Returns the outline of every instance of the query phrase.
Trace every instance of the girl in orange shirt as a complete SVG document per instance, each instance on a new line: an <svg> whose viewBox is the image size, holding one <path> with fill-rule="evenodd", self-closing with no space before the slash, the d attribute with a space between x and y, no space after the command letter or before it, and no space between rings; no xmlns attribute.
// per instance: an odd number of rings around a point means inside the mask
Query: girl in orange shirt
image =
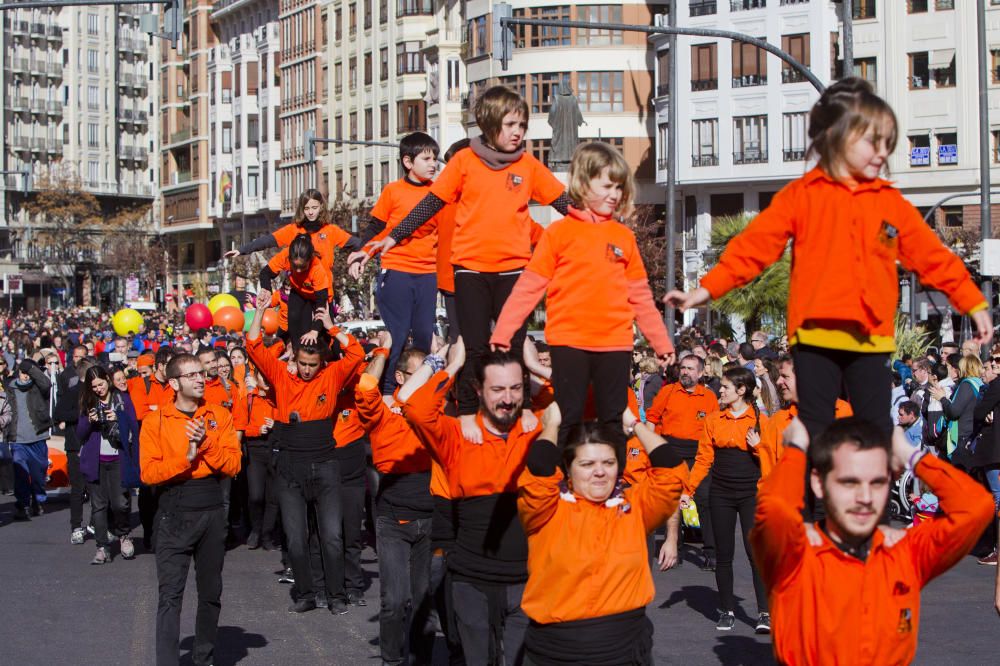
<svg viewBox="0 0 1000 666"><path fill-rule="evenodd" d="M289 298L288 305L288 332L291 343L314 344L322 327L321 323L313 318L314 312L323 308L328 308L332 293L331 277L329 272L323 267L308 234L301 234L292 241L287 250L278 253L260 272L259 280L262 288L271 291L272 281L283 269L288 271ZM298 297L293 299L292 294Z"/></svg>
<svg viewBox="0 0 1000 666"><path fill-rule="evenodd" d="M891 376L887 369L889 356L894 349L894 317L899 299L897 261L917 273L923 284L946 293L957 311L971 315L978 331L976 342L987 345L992 336L992 320L985 300L960 259L948 250L914 207L890 183L880 177L896 144L898 128L894 113L865 80L851 76L828 87L810 112L808 157L817 161L816 167L784 188L744 231L729 242L717 265L702 278L700 287L687 294L675 290L664 299L683 310L703 304L749 282L780 257L791 240L792 263L787 317L788 337L799 381L799 415L814 440L834 419L834 406L844 384L858 415L890 433Z"/></svg>
<svg viewBox="0 0 1000 666"><path fill-rule="evenodd" d="M571 205L568 216L551 224L544 232L531 259L504 305L490 342L495 347L509 351L512 338L545 294L546 298L546 341L550 346L555 397L563 417L559 440L563 443L568 429L582 421L588 388L593 385L598 421L608 428L614 428L626 406L633 345L632 325L635 320L661 359L672 359L673 347L653 297L633 232L618 220L632 209L634 182L630 168L618 151L604 142L583 143L575 151L569 171Z"/></svg>
<svg viewBox="0 0 1000 666"><path fill-rule="evenodd" d="M771 439L766 418L760 414L753 398L756 382L753 373L741 366L724 372L719 395L720 410L709 414L704 420L704 433L699 443L695 463L680 500L681 509L689 508L695 491L708 474L712 475L708 507L698 507L699 512L709 511L716 545L715 577L720 597L721 612L717 627L721 631L733 630L735 622L735 597L733 591L733 567L736 522L739 517L745 549L750 560L759 615L756 627L757 633L770 633L767 595L752 559L748 538L754 519L758 483L768 470L762 470L762 461L771 459Z"/></svg>

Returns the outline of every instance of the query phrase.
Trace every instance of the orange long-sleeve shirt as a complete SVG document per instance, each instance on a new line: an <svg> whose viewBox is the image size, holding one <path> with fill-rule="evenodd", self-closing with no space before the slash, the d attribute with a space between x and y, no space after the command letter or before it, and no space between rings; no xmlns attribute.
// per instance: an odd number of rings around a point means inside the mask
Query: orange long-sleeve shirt
<svg viewBox="0 0 1000 666"><path fill-rule="evenodd" d="M261 431L266 419L274 419L275 406L273 393L269 391L263 391L258 388L248 394L244 395L233 405L232 414L235 429L243 432L247 438L257 438L262 436Z"/></svg>
<svg viewBox="0 0 1000 666"><path fill-rule="evenodd" d="M646 538L647 533L663 524L676 509L683 481L687 478L687 466L682 462L674 467L650 467L637 484L624 491L625 504L614 506L591 502L575 494L572 502L560 496L560 483L565 476L558 469L550 476L536 476L526 468L519 478L518 511L528 539L528 579L522 600L522 609L534 621L545 624L606 616L643 607L653 599L655 592L649 565ZM536 446L555 446L548 442L538 442Z"/></svg>
<svg viewBox="0 0 1000 666"><path fill-rule="evenodd" d="M241 399L241 393L239 385L231 381L226 383L219 377L205 380L205 388L203 398L206 403L218 405L228 410L232 411L233 405Z"/></svg>
<svg viewBox="0 0 1000 666"><path fill-rule="evenodd" d="M490 342L506 346L545 293L547 314L545 332L547 343L595 351L632 350L634 321L659 355L670 353L673 348L662 319L654 303L647 276L634 235L628 227L610 218L602 218L571 208L568 216L555 222L546 229L523 274L518 280L501 313Z"/></svg>
<svg viewBox="0 0 1000 666"><path fill-rule="evenodd" d="M691 391L687 391L678 381L665 386L658 392L646 414L646 421L655 425L655 432L665 437L696 441L700 439L704 431L704 423L707 416L718 411L719 407L715 394L704 385L698 384Z"/></svg>
<svg viewBox="0 0 1000 666"><path fill-rule="evenodd" d="M287 331L288 327L288 310L287 295L280 292L282 291L275 291L272 295L270 305L273 308L277 308L278 312L278 327L279 331Z"/></svg>
<svg viewBox="0 0 1000 666"><path fill-rule="evenodd" d="M247 352L274 390L276 398L275 421L289 424L292 411L298 412L300 421L304 422L331 418L336 407L336 398L341 389L364 359L364 351L353 336L348 335L349 343L344 349L344 354L341 359L322 368L312 380L306 381L289 373L286 364L278 360L268 348L264 347L262 339L259 335L255 338L247 338ZM330 330L331 337L338 332Z"/></svg>
<svg viewBox="0 0 1000 666"><path fill-rule="evenodd" d="M327 301L332 301L333 297L332 279L331 274L324 264L319 254L313 256L305 271L299 273L292 270L288 249L283 249L268 261L268 268L275 273L288 272L290 287L307 300L315 300L318 294L325 292Z"/></svg>
<svg viewBox="0 0 1000 666"><path fill-rule="evenodd" d="M336 249L347 244L351 237L349 233L335 224L327 224L314 233L309 234L316 253L328 273L332 273ZM272 233L278 246L283 248L289 246L296 236L306 232L303 228L292 222L280 228Z"/></svg>
<svg viewBox="0 0 1000 666"><path fill-rule="evenodd" d="M800 328L847 330L861 337L888 338L891 346L899 286L896 262L917 273L924 285L944 292L958 311L966 314L985 304L985 298L970 277L962 261L946 248L914 207L888 181L877 179L851 190L818 167L783 188L742 233L730 240L717 265L702 278L701 284L715 300L733 288L747 284L781 256L790 238L792 242L792 265L788 303L787 328L789 339L794 341Z"/></svg>
<svg viewBox="0 0 1000 666"><path fill-rule="evenodd" d="M381 268L416 274L437 273L437 255L439 214L420 227L406 239L381 255ZM431 184L416 184L404 177L385 186L370 214L374 218L384 222L387 227L372 240L381 240L390 234L414 207L429 193Z"/></svg>
<svg viewBox="0 0 1000 666"><path fill-rule="evenodd" d="M174 402L175 393L167 381L161 384L154 376L150 378L148 386L143 378L137 377L129 380L128 387L129 395L135 407L137 419L142 422L149 413L156 411Z"/></svg>
<svg viewBox="0 0 1000 666"><path fill-rule="evenodd" d="M403 416L392 411L382 399L377 377L364 373L355 388L355 398L359 418L371 440L373 464L382 474L403 474L427 471L431 469L431 454L421 442Z"/></svg>
<svg viewBox="0 0 1000 666"><path fill-rule="evenodd" d="M738 416L733 415L730 410L717 411L707 416L704 422L704 431L699 441L697 454L684 492L691 496L710 471L714 462L716 449L737 449L751 452L761 463L760 473L762 479L772 470L767 462L774 459L773 433L764 414L760 414L760 444L753 449L748 445L746 439L748 431L755 427L756 420L755 411L749 406Z"/></svg>
<svg viewBox="0 0 1000 666"><path fill-rule="evenodd" d="M242 454L231 416L227 410L219 406L202 403L194 413L194 420L203 420L206 428L206 441L198 448L198 453L191 462L187 460L189 444L185 425L192 419L179 411L173 403L148 415L140 431L140 465L142 482L151 485L183 481L217 475L233 477L240 471Z"/></svg>
<svg viewBox="0 0 1000 666"><path fill-rule="evenodd" d="M946 571L969 552L994 516L993 498L973 479L932 455L926 455L916 464L916 475L929 485L940 501L941 514L908 530L906 536L891 548L885 545L881 531L874 531L868 557L863 561L843 552L824 534L822 546L809 545L801 519L807 458L800 449L789 447L771 476L760 486L754 526L750 538L756 564L769 593L774 651L779 664L911 664L916 653L920 612L920 591L930 580Z"/></svg>
<svg viewBox="0 0 1000 666"><path fill-rule="evenodd" d="M797 405L793 404L776 412L769 417L770 426L774 436L773 441L774 447L772 452L774 457L771 467L779 460L784 451L783 434L785 430L798 413ZM843 419L853 415L853 411L849 403L841 399L837 399L835 406L835 419Z"/></svg>
<svg viewBox="0 0 1000 666"><path fill-rule="evenodd" d="M458 418L443 415L442 407L453 380L443 370L432 376L425 385L415 392L403 406L404 415L416 434L440 463L447 477L451 497L455 499L516 492L518 478L523 468L528 448L540 432L540 422L534 431L524 432L518 422L505 439L493 434L484 426L481 415L477 415L477 422L483 433L483 444L474 444L464 439Z"/></svg>

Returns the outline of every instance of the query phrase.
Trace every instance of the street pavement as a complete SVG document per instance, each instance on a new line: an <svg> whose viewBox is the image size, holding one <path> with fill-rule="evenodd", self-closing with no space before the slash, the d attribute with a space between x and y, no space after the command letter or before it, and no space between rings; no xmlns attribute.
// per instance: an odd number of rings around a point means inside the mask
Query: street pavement
<svg viewBox="0 0 1000 666"><path fill-rule="evenodd" d="M117 558L106 566L89 566L96 545L90 537L82 547L69 544L68 504L61 498L48 503L45 514L26 523L11 522L13 498L4 496L0 502L0 665L28 666L64 663L79 665L145 665L155 663L154 635L157 595L154 558L136 541L138 556L130 562ZM225 561L223 603L215 664L259 665L378 664L378 574L373 552L366 549L363 561L371 579L367 607L352 607L347 615L334 617L322 609L299 615L287 613L289 586L277 583L279 554L239 547L229 551ZM741 551L736 564L736 593L742 598L736 629L728 633L715 631L716 603L714 577L687 561L680 569L655 574L657 594L647 611L655 626L654 653L656 664L722 664L748 666L773 663L769 638L755 636L750 622L757 617L746 557ZM978 666L998 664L1000 619L992 608L994 567L978 566L972 556L924 590L917 664ZM182 663L192 663L186 655L191 648L196 603L194 573L191 569L182 619ZM438 649L435 664L447 663Z"/></svg>

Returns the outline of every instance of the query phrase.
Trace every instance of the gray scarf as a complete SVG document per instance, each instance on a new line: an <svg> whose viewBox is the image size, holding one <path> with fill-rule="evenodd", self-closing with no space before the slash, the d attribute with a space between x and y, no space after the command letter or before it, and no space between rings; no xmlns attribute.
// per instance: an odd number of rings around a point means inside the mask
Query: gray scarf
<svg viewBox="0 0 1000 666"><path fill-rule="evenodd" d="M498 171L506 168L520 159L524 153L525 150L523 142L515 151L509 152L505 152L499 151L485 144L481 136L470 139L469 147L481 160L486 166L492 170Z"/></svg>

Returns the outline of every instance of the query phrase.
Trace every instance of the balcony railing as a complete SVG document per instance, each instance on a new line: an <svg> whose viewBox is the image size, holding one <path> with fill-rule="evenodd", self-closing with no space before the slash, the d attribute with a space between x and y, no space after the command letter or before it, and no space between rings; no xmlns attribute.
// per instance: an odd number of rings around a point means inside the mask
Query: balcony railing
<svg viewBox="0 0 1000 666"><path fill-rule="evenodd" d="M31 151L40 153L46 151L46 140L43 138L32 138L30 141Z"/></svg>
<svg viewBox="0 0 1000 666"><path fill-rule="evenodd" d="M12 71L16 72L29 73L29 63L28 59L24 58L12 58L11 61L11 67Z"/></svg>
<svg viewBox="0 0 1000 666"><path fill-rule="evenodd" d="M49 154L54 154L61 155L63 151L63 146L61 140L53 138L48 138L46 141L46 149Z"/></svg>
<svg viewBox="0 0 1000 666"><path fill-rule="evenodd" d="M766 6L766 0L731 0L730 5L730 11L735 12L765 8Z"/></svg>
<svg viewBox="0 0 1000 666"><path fill-rule="evenodd" d="M710 79L700 79L691 81L691 87L692 91L701 91L714 90L718 89L718 78L712 78Z"/></svg>
<svg viewBox="0 0 1000 666"><path fill-rule="evenodd" d="M662 157L657 159L657 166L658 170L663 171L668 168L668 159Z"/></svg>
<svg viewBox="0 0 1000 666"><path fill-rule="evenodd" d="M32 38L44 38L46 35L46 25L42 23L32 23L30 27L30 33Z"/></svg>
<svg viewBox="0 0 1000 666"><path fill-rule="evenodd" d="M783 161L787 162L802 161L805 159L805 149L783 149Z"/></svg>
<svg viewBox="0 0 1000 666"><path fill-rule="evenodd" d="M33 75L38 76L46 76L47 72L47 63L42 60L30 60L30 70Z"/></svg>
<svg viewBox="0 0 1000 666"><path fill-rule="evenodd" d="M42 99L31 99L30 106L32 113L36 113L38 114L45 113L46 107L46 101Z"/></svg>
<svg viewBox="0 0 1000 666"><path fill-rule="evenodd" d="M56 78L60 78L63 73L63 67L61 63L48 63L47 69L49 77Z"/></svg>
<svg viewBox="0 0 1000 666"><path fill-rule="evenodd" d="M692 166L697 167L718 166L719 162L719 157L716 153L712 155L692 155Z"/></svg>
<svg viewBox="0 0 1000 666"><path fill-rule="evenodd" d="M716 0L696 0L689 3L689 17L717 14L717 4Z"/></svg>
<svg viewBox="0 0 1000 666"><path fill-rule="evenodd" d="M57 25L49 25L47 28L46 35L49 40L54 42L61 41L63 36L63 31L61 27Z"/></svg>
<svg viewBox="0 0 1000 666"><path fill-rule="evenodd" d="M779 0L779 6L795 5L800 4L806 4L811 0Z"/></svg>
<svg viewBox="0 0 1000 666"><path fill-rule="evenodd" d="M736 76L732 78L732 88L740 88L766 85L767 81L767 77L763 75L755 74L748 75Z"/></svg>
<svg viewBox="0 0 1000 666"><path fill-rule="evenodd" d="M767 152L759 149L745 149L747 150L734 152L733 157L734 164L759 164L768 162Z"/></svg>
<svg viewBox="0 0 1000 666"><path fill-rule="evenodd" d="M789 69L782 69L782 83L794 83L806 81L805 75L801 72L795 69Z"/></svg>
<svg viewBox="0 0 1000 666"><path fill-rule="evenodd" d="M119 87L132 87L134 80L134 75L130 73L120 73L118 83Z"/></svg>
<svg viewBox="0 0 1000 666"><path fill-rule="evenodd" d="M171 134L169 139L170 143L177 143L182 142L188 140L191 136L191 132L190 128L186 128L177 131Z"/></svg>
<svg viewBox="0 0 1000 666"><path fill-rule="evenodd" d="M11 141L13 147L15 151L25 151L29 150L30 146L30 138L23 136L14 136Z"/></svg>
<svg viewBox="0 0 1000 666"><path fill-rule="evenodd" d="M46 104L47 113L51 116L57 116L62 115L63 109L62 103L58 101L50 100Z"/></svg>
<svg viewBox="0 0 1000 666"><path fill-rule="evenodd" d="M13 21L10 28L13 36L24 36L28 35L29 31L29 23L26 21Z"/></svg>
<svg viewBox="0 0 1000 666"><path fill-rule="evenodd" d="M15 113L27 111L29 107L29 102L27 97L20 96L22 97L12 97L10 101L10 107Z"/></svg>

